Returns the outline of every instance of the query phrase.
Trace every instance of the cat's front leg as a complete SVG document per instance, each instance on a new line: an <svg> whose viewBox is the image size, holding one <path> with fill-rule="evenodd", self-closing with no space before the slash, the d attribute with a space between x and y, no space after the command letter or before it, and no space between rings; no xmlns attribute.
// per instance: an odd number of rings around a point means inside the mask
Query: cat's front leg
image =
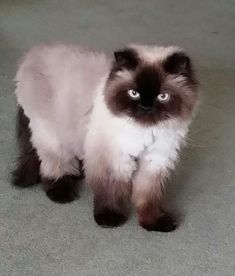
<svg viewBox="0 0 235 276"><path fill-rule="evenodd" d="M131 190L131 177L136 165L135 161L130 156L119 154L114 154L112 150L110 151L106 149L102 150L102 146L96 151L94 151L92 156L88 153L86 153L85 164L86 181L93 191L94 195L94 218L96 223L104 227L115 227L121 225L127 220Z"/></svg>
<svg viewBox="0 0 235 276"><path fill-rule="evenodd" d="M164 191L166 178L167 178L170 168L166 166L161 166L154 160L151 159L151 156L145 156L142 161L140 159L139 169L133 181L133 190L132 199L136 209L138 221L141 226L146 229L150 231L170 232L176 229L177 224L173 216L163 210L162 205L162 199ZM158 160L162 160L164 165L164 157L159 156ZM172 162L172 161L169 160L167 161Z"/></svg>
<svg viewBox="0 0 235 276"><path fill-rule="evenodd" d="M130 196L130 183L121 180L121 179L104 178L101 180L100 178L96 183L97 179L93 181L94 203L94 218L97 224L104 227L114 227L119 226L126 222L128 215L128 203ZM101 181L100 183L97 182Z"/></svg>

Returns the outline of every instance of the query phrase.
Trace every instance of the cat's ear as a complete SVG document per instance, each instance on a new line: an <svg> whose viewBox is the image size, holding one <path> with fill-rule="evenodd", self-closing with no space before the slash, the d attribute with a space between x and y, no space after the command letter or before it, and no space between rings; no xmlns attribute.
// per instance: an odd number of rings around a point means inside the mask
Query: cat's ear
<svg viewBox="0 0 235 276"><path fill-rule="evenodd" d="M138 57L136 52L135 51L135 50L129 48L125 48L121 50L119 50L114 52L115 61L118 66L118 67L123 68L134 69L138 64Z"/></svg>
<svg viewBox="0 0 235 276"><path fill-rule="evenodd" d="M190 78L193 77L193 71L191 61L189 57L183 52L178 52L176 53L171 54L173 55L168 56L165 62L164 67L164 68L167 73L174 74L181 74L185 76Z"/></svg>

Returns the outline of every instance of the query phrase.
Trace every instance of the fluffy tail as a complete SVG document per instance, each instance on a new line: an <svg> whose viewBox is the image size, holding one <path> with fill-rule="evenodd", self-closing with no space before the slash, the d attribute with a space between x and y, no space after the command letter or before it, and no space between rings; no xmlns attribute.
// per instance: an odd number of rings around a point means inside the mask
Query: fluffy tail
<svg viewBox="0 0 235 276"><path fill-rule="evenodd" d="M24 187L28 187L36 184L40 182L40 172L39 174L40 162L36 150L34 149L30 140L31 136L31 132L29 126L29 120L24 113L22 107L19 107L17 117L17 138L19 146L20 154L17 162L17 166L13 173L12 184L16 186Z"/></svg>

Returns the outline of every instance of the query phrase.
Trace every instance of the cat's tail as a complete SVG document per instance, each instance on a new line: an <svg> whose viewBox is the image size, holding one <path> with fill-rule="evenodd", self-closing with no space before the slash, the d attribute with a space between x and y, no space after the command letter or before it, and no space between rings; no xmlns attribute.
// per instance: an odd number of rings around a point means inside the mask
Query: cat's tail
<svg viewBox="0 0 235 276"><path fill-rule="evenodd" d="M23 108L19 106L17 116L17 138L19 146L20 153L19 157L17 161L17 165L16 169L12 172L12 184L16 186L24 187L28 187L36 184L40 182L40 161L38 157L37 153L33 146L31 142L31 131L29 127L29 120L25 114Z"/></svg>

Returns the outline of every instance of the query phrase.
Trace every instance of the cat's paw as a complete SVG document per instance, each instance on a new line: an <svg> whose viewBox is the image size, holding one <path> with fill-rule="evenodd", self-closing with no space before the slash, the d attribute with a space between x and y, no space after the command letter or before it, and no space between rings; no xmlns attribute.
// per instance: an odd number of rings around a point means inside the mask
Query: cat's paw
<svg viewBox="0 0 235 276"><path fill-rule="evenodd" d="M177 227L178 225L176 220L170 215L168 214L166 214L157 219L157 221L152 224L146 224L142 223L141 226L147 230L150 231L168 232L174 231Z"/></svg>
<svg viewBox="0 0 235 276"><path fill-rule="evenodd" d="M97 224L103 227L116 227L121 225L125 223L127 219L127 216L119 212L113 210L107 209L103 209L103 210L94 214L94 218Z"/></svg>
<svg viewBox="0 0 235 276"><path fill-rule="evenodd" d="M75 180L70 176L65 176L57 180L44 180L44 186L46 190L46 195L53 201L59 203L68 203L78 198L78 186Z"/></svg>
<svg viewBox="0 0 235 276"><path fill-rule="evenodd" d="M12 185L19 187L24 188L30 187L40 182L40 177L38 173L36 172L32 172L29 170L22 171L21 168L17 168L12 174Z"/></svg>
<svg viewBox="0 0 235 276"><path fill-rule="evenodd" d="M17 168L13 171L12 176L12 184L15 186L24 188L32 186L39 183L40 182L40 178L39 171L40 162L35 152L33 151L28 154L25 154L20 157L18 161Z"/></svg>

